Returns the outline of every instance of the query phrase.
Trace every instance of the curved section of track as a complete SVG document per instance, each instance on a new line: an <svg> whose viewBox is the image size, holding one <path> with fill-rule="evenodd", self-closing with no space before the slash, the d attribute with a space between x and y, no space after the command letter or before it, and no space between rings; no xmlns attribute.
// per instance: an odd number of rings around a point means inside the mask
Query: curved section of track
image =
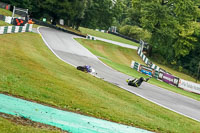
<svg viewBox="0 0 200 133"><path fill-rule="evenodd" d="M125 81L126 79L131 77L112 69L109 67L105 65L95 56L80 44L73 39L74 35L68 34L61 31L56 30L49 28L40 28L39 30L42 35L43 38L48 46L54 53L57 56L64 61L75 66L84 65L90 65L95 69L98 74L98 77L102 78L104 80L114 84L132 93L142 97L148 100L161 106L188 117L200 122L200 101L195 100L179 94L172 92L156 86L147 83L143 83L139 88L135 88L127 85Z"/></svg>

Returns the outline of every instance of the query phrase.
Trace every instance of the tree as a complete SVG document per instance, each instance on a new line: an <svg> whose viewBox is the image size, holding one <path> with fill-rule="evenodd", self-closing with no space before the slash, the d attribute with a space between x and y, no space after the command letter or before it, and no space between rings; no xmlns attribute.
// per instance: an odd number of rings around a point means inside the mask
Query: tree
<svg viewBox="0 0 200 133"><path fill-rule="evenodd" d="M112 24L114 15L113 12L113 6L114 6L111 0L93 0L90 4L89 8L86 9L85 13L85 17L82 24L85 27L91 28L108 29Z"/></svg>
<svg viewBox="0 0 200 133"><path fill-rule="evenodd" d="M192 66L191 64L199 64L194 60L199 60L199 57L197 57L199 53L196 49L199 49L199 35L196 30L197 29L196 24L197 26L196 20L199 16L199 12L196 5L199 0L193 1L195 0L157 0L153 1L145 0L133 0L134 13L138 15L136 15L136 22L142 27L152 33L152 36L150 40L150 43L153 49L153 53L161 56L165 59L168 64L172 64L180 68L185 68L189 72L193 73Z"/></svg>
<svg viewBox="0 0 200 133"><path fill-rule="evenodd" d="M191 22L195 20L197 14L194 2L191 0L175 0L167 1L163 0L149 1L133 0L133 7L139 10L142 15L140 16L138 21L140 21L143 28L146 29L152 33L152 37L150 40L150 44L152 45L153 49L159 53L169 61L167 62L172 62L177 60L178 59L182 56L186 56L193 48L193 43L196 39L192 37L191 36L193 32L192 28L190 26Z"/></svg>

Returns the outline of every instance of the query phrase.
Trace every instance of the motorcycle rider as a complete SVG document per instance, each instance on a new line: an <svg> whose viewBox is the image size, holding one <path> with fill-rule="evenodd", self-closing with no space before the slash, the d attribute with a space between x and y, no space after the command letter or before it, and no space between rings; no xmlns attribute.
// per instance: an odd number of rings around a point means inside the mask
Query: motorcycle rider
<svg viewBox="0 0 200 133"><path fill-rule="evenodd" d="M128 85L136 87L139 87L142 83L143 81L147 82L151 77L150 77L146 79L144 77L140 77L139 79L134 78L136 79L128 79L125 81L129 84Z"/></svg>

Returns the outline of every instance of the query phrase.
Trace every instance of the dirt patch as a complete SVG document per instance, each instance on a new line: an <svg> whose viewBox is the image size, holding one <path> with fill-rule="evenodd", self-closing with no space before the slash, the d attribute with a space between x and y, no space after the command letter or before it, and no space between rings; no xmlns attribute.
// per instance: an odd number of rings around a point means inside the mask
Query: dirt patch
<svg viewBox="0 0 200 133"><path fill-rule="evenodd" d="M27 126L31 126L36 128L47 129L53 131L53 130L60 131L62 133L68 133L67 131L63 131L62 129L52 126L44 124L37 122L35 122L23 117L19 117L6 114L2 113L0 113L0 117L1 117L10 121L19 125Z"/></svg>

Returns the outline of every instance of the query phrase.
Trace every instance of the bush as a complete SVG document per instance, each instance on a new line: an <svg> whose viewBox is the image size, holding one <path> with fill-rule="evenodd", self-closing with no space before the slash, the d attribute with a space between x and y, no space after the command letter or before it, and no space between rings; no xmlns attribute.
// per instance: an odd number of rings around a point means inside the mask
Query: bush
<svg viewBox="0 0 200 133"><path fill-rule="evenodd" d="M126 25L122 27L119 29L119 31L122 35L129 36L129 33L132 26L128 25Z"/></svg>
<svg viewBox="0 0 200 133"><path fill-rule="evenodd" d="M143 40L146 42L148 42L151 37L151 33L147 32L149 31L144 30L141 28L137 26L134 26L126 25L122 27L119 29L120 34L123 34L124 35L132 38L138 40L142 39Z"/></svg>

